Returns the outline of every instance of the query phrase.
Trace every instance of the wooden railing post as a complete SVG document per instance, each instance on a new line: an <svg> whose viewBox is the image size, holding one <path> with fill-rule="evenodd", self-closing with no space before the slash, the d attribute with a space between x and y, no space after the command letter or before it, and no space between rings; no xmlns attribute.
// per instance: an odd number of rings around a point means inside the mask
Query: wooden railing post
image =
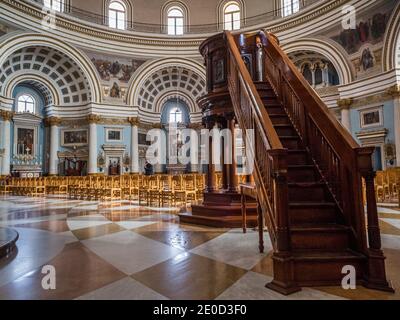
<svg viewBox="0 0 400 320"><path fill-rule="evenodd" d="M287 178L287 165L286 161L287 157L287 150L283 149L278 150L270 150L268 153L272 160L272 171L274 199L274 209L276 216L276 250L273 254L272 258L274 266L274 278L272 282L267 284L266 287L279 292L285 295L289 295L302 289L295 283L294 267L294 263L291 250L290 240L289 217L289 210L288 205L289 199L288 194L289 192Z"/></svg>
<svg viewBox="0 0 400 320"><path fill-rule="evenodd" d="M364 178L366 187L367 220L368 240L368 268L366 277L367 279L365 286L371 288L391 292L395 292L386 279L385 264L385 257L381 248L381 239L375 191L374 183L375 173L372 166L372 154L374 150L374 146L367 148L357 148L357 163L360 174Z"/></svg>

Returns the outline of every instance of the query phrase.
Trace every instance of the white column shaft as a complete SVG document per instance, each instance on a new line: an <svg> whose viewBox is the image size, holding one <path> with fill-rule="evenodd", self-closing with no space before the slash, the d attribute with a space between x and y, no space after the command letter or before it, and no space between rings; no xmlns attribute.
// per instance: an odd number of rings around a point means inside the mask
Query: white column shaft
<svg viewBox="0 0 400 320"><path fill-rule="evenodd" d="M131 172L134 173L139 173L139 152L138 133L138 127L135 125L131 127Z"/></svg>
<svg viewBox="0 0 400 320"><path fill-rule="evenodd" d="M396 159L396 166L400 168L400 97L395 97L394 100L394 125L395 131L394 129L395 137Z"/></svg>
<svg viewBox="0 0 400 320"><path fill-rule="evenodd" d="M1 175L10 175L10 165L11 147L11 143L10 139L11 135L11 124L9 120L4 120L3 123L3 133L4 135L3 140L4 152L2 166L1 171Z"/></svg>
<svg viewBox="0 0 400 320"><path fill-rule="evenodd" d="M49 170L49 174L52 175L57 175L58 173L58 158L59 138L59 133L58 126L56 125L51 125L50 130L50 149Z"/></svg>
<svg viewBox="0 0 400 320"><path fill-rule="evenodd" d="M88 173L91 174L97 174L97 127L96 123L90 123L89 126L89 154Z"/></svg>
<svg viewBox="0 0 400 320"><path fill-rule="evenodd" d="M351 132L351 125L350 114L350 110L346 108L343 108L341 111L341 121L343 125L347 130Z"/></svg>

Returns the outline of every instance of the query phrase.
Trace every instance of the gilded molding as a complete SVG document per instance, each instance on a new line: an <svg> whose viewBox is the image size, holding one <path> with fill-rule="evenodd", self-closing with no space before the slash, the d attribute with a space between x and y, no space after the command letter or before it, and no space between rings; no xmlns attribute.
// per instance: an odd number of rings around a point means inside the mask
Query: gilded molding
<svg viewBox="0 0 400 320"><path fill-rule="evenodd" d="M45 125L48 126L59 126L62 122L61 118L52 116L53 117L46 118L45 121Z"/></svg>
<svg viewBox="0 0 400 320"><path fill-rule="evenodd" d="M132 126L139 126L140 122L138 117L130 117L129 116L128 121Z"/></svg>
<svg viewBox="0 0 400 320"><path fill-rule="evenodd" d="M10 111L0 110L0 117L5 121L11 121L13 117L14 113Z"/></svg>
<svg viewBox="0 0 400 320"><path fill-rule="evenodd" d="M400 85L394 85L390 87L386 90L386 93L394 98L400 97Z"/></svg>
<svg viewBox="0 0 400 320"><path fill-rule="evenodd" d="M337 100L337 105L342 109L349 109L350 107L353 103L353 99L339 99L341 100Z"/></svg>
<svg viewBox="0 0 400 320"><path fill-rule="evenodd" d="M100 123L102 119L101 116L93 114L89 114L91 115L88 115L86 119L89 124L98 124Z"/></svg>

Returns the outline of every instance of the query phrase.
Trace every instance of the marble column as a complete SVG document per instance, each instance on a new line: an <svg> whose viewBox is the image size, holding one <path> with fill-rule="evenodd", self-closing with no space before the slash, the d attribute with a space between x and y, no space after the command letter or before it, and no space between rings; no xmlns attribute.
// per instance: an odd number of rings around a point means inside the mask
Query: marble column
<svg viewBox="0 0 400 320"><path fill-rule="evenodd" d="M2 137L4 150L3 157L2 166L0 175L6 176L10 175L10 169L11 147L11 122L13 114L12 112L8 111L0 110L0 116L3 120L3 139Z"/></svg>
<svg viewBox="0 0 400 320"><path fill-rule="evenodd" d="M350 132L351 132L351 128L350 111L350 107L352 103L352 100L350 99L344 99L342 100L338 100L338 102L337 103L341 110L341 121L343 126Z"/></svg>
<svg viewBox="0 0 400 320"><path fill-rule="evenodd" d="M98 172L97 157L98 153L97 138L97 124L101 121L101 117L97 115L92 114L87 117L87 120L89 124L89 153L88 170L88 174L91 175L96 175Z"/></svg>
<svg viewBox="0 0 400 320"><path fill-rule="evenodd" d="M59 126L61 122L61 119L57 117L50 117L46 119L46 123L50 128L50 137L49 160L49 174L50 176L54 176L58 175L58 154L60 137L59 132Z"/></svg>
<svg viewBox="0 0 400 320"><path fill-rule="evenodd" d="M394 125L395 131L394 129L395 138L396 160L396 167L400 167L400 85L395 85L388 89L387 93L393 97L394 111Z"/></svg>
<svg viewBox="0 0 400 320"><path fill-rule="evenodd" d="M131 127L131 152L130 150L131 162L130 166L131 168L131 173L135 174L140 172L139 171L139 150L138 133L138 129L139 119L136 117L131 117L133 118L128 118L129 123L130 121Z"/></svg>

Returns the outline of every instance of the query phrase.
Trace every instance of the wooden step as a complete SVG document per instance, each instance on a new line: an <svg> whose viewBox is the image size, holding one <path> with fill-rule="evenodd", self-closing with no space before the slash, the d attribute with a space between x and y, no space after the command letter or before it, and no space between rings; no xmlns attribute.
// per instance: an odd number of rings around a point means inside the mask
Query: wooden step
<svg viewBox="0 0 400 320"><path fill-rule="evenodd" d="M274 127L276 131L279 136L292 136L296 135L296 132L292 125L288 124L276 124L278 125L274 125Z"/></svg>
<svg viewBox="0 0 400 320"><path fill-rule="evenodd" d="M259 81L254 81L254 83L256 87L257 91L262 90L267 90L271 89L272 91L272 87L269 82Z"/></svg>
<svg viewBox="0 0 400 320"><path fill-rule="evenodd" d="M351 250L344 250L342 251L308 251L304 252L298 251L293 254L294 265L295 281L301 286L312 286L335 285L340 285L343 278L342 270L345 265L355 266L357 279L362 279L364 276L364 265L366 260L365 256L356 253Z"/></svg>
<svg viewBox="0 0 400 320"><path fill-rule="evenodd" d="M294 226L290 227L291 240L292 250L318 250L337 251L346 250L349 246L349 228L345 226L337 224L328 224L324 225L306 224L308 225Z"/></svg>
<svg viewBox="0 0 400 320"><path fill-rule="evenodd" d="M289 202L327 202L328 196L325 184L320 182L311 182L307 183L307 182L302 183L296 182L297 183L290 182L288 183L289 191Z"/></svg>
<svg viewBox="0 0 400 320"><path fill-rule="evenodd" d="M288 181L291 182L316 182L320 180L319 175L314 165L288 165Z"/></svg>
<svg viewBox="0 0 400 320"><path fill-rule="evenodd" d="M324 223L322 224L336 223L338 219L336 215L336 204L328 202L293 202L289 204L289 222L292 226L296 225L313 224L313 223L317 224Z"/></svg>
<svg viewBox="0 0 400 320"><path fill-rule="evenodd" d="M277 114L269 113L269 116L273 125L282 124L286 124L291 125L291 123L287 115L285 114Z"/></svg>
<svg viewBox="0 0 400 320"><path fill-rule="evenodd" d="M298 165L307 164L311 163L309 156L306 150L304 149L294 149L292 150L288 150L288 154L287 163L289 165Z"/></svg>
<svg viewBox="0 0 400 320"><path fill-rule="evenodd" d="M271 88L266 88L258 90L259 95L262 100L267 99L277 99L277 97L273 89Z"/></svg>
<svg viewBox="0 0 400 320"><path fill-rule="evenodd" d="M278 135L281 142L284 148L291 149L299 149L302 147L302 143L299 137L297 136L280 136Z"/></svg>
<svg viewBox="0 0 400 320"><path fill-rule="evenodd" d="M286 113L284 109L279 105L272 104L270 105L265 105L266 111L267 109L268 114L279 114L286 115Z"/></svg>
<svg viewBox="0 0 400 320"><path fill-rule="evenodd" d="M242 227L242 216L228 216L218 217L198 215L193 214L189 212L179 214L180 222L181 223L193 224L198 225L203 225L211 227L222 228L238 228ZM247 227L251 228L257 226L257 217L254 215L247 215Z"/></svg>

